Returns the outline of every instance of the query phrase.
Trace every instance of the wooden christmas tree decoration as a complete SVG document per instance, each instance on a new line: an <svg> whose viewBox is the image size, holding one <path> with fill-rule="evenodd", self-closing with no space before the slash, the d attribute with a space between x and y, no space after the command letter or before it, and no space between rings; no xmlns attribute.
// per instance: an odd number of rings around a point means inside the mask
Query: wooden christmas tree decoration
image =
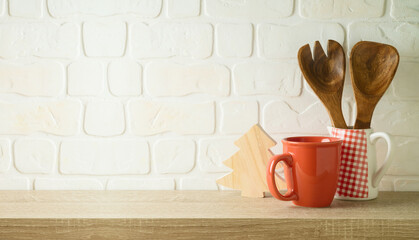
<svg viewBox="0 0 419 240"><path fill-rule="evenodd" d="M231 188L241 190L241 195L248 197L264 197L264 192L269 191L266 181L267 164L269 160L274 154L269 149L277 144L262 128L259 124L256 124L244 135L233 143L240 148L233 156L223 162L223 163L234 171L216 181L219 184ZM279 189L283 189L286 188L286 184L277 177L276 182Z"/></svg>

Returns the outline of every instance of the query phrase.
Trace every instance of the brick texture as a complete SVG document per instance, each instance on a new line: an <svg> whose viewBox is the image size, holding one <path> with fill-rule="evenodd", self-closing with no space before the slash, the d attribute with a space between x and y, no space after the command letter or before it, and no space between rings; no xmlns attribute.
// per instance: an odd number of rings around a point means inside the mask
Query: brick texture
<svg viewBox="0 0 419 240"><path fill-rule="evenodd" d="M82 96L95 95L99 95L103 93L104 89L104 73L104 69L103 65L99 62L93 61L79 61L70 64L67 69L68 73L68 84L67 91L69 95Z"/></svg>
<svg viewBox="0 0 419 240"><path fill-rule="evenodd" d="M10 168L12 158L11 157L11 142L7 139L0 139L0 153L1 151L0 158L0 173L4 173L8 171Z"/></svg>
<svg viewBox="0 0 419 240"><path fill-rule="evenodd" d="M94 57L114 57L123 56L125 52L126 34L127 36L126 24L123 22L87 22L83 24L83 39L84 49L87 56Z"/></svg>
<svg viewBox="0 0 419 240"><path fill-rule="evenodd" d="M0 39L0 57L5 58L29 57L31 56L43 58L74 58L78 56L80 52L80 27L74 23L67 23L60 25L50 23L31 22L27 23L0 23L0 35L2 36Z"/></svg>
<svg viewBox="0 0 419 240"><path fill-rule="evenodd" d="M34 189L37 190L100 190L104 189L102 183L96 179L80 178L47 178L41 177L35 179L34 184Z"/></svg>
<svg viewBox="0 0 419 240"><path fill-rule="evenodd" d="M43 8L43 1L41 0L26 1L22 0L9 0L9 11L11 16L21 17L28 18L39 18L42 16Z"/></svg>
<svg viewBox="0 0 419 240"><path fill-rule="evenodd" d="M284 17L290 16L293 11L294 0L269 0L261 2L257 0L239 1L229 1L225 2L219 1L205 0L206 12L210 17L233 18L256 19L263 18L276 19Z"/></svg>
<svg viewBox="0 0 419 240"><path fill-rule="evenodd" d="M0 134L15 134L28 135L37 132L51 133L51 134L67 136L70 135L74 135L80 130L80 121L82 106L80 102L75 100L61 100L59 101L38 102L31 101L15 103L5 102L0 102L0 112L2 113L0 119Z"/></svg>
<svg viewBox="0 0 419 240"><path fill-rule="evenodd" d="M153 96L182 96L197 93L203 93L221 96L225 96L229 94L230 80L230 72L225 66L217 64L182 65L165 62L152 62L145 67L145 82L148 93Z"/></svg>
<svg viewBox="0 0 419 240"><path fill-rule="evenodd" d="M239 150L233 143L254 124L258 123L279 143L270 150L277 154L282 153L281 138L298 135L328 135L329 117L325 108L305 81L298 64L297 53L301 46L319 41L325 50L329 39L337 40L343 47L347 58L342 108L347 125L353 125L356 117L356 104L350 81L349 58L352 47L359 41L374 41L393 45L402 57L394 80L374 111L372 126L374 131L383 131L393 135L395 158L379 186L380 190L397 191L419 191L419 80L419 21L418 0L143 0L0 0L0 190L210 190L227 189L216 184L216 179L232 170L221 163ZM385 142L377 141L377 164L382 165L386 151Z"/></svg>
<svg viewBox="0 0 419 240"><path fill-rule="evenodd" d="M57 152L55 144L51 140L45 139L18 139L14 144L14 151L15 163L16 167L20 172L25 173L51 173L55 164Z"/></svg>
<svg viewBox="0 0 419 240"><path fill-rule="evenodd" d="M251 24L218 24L216 27L216 35L217 55L224 57L248 57L252 54L253 46L253 28Z"/></svg>
<svg viewBox="0 0 419 240"><path fill-rule="evenodd" d="M129 120L132 133L138 135L152 135L167 132L173 132L179 134L210 134L214 132L215 124L215 117L214 104L210 102L198 103L168 102L158 102L152 101L136 100L128 103Z"/></svg>
<svg viewBox="0 0 419 240"><path fill-rule="evenodd" d="M349 48L352 48L357 42L362 40L367 41L372 41L379 42L392 45L396 47L399 53L403 57L412 57L419 58L419 44L416 40L419 33L419 23L395 22L370 23L368 22L355 22L350 25L348 30L349 34L348 38L349 42Z"/></svg>
<svg viewBox="0 0 419 240"><path fill-rule="evenodd" d="M141 23L134 24L131 28L130 40L131 44L131 53L134 57L141 58L165 58L177 56L196 58L207 58L212 54L213 38L213 29L212 25L204 23L163 23L165 22L148 25ZM168 38L165 36L171 36Z"/></svg>
<svg viewBox="0 0 419 240"><path fill-rule="evenodd" d="M200 13L200 0L169 0L168 3L167 15L172 18L179 18L194 17L199 15Z"/></svg>
<svg viewBox="0 0 419 240"><path fill-rule="evenodd" d="M174 190L175 188L175 183L174 179L167 178L159 179L152 179L130 178L118 178L116 179L110 179L108 182L106 189L109 190Z"/></svg>
<svg viewBox="0 0 419 240"><path fill-rule="evenodd" d="M155 143L153 149L154 162L157 168L157 172L164 174L171 173L186 173L192 170L194 166L195 162L195 145L194 141L186 139L187 140L177 139L170 139L166 140L162 140Z"/></svg>
<svg viewBox="0 0 419 240"><path fill-rule="evenodd" d="M40 61L35 63L25 64L10 64L6 63L0 64L0 92L5 93L15 93L28 96L37 96L54 97L59 96L63 92L65 85L65 70L62 64L52 61Z"/></svg>
<svg viewBox="0 0 419 240"><path fill-rule="evenodd" d="M125 129L125 117L123 104L119 102L115 101L111 101L96 101L88 103L86 107L84 123L84 127L86 132L91 135L100 136L114 136L119 135L123 133Z"/></svg>
<svg viewBox="0 0 419 240"><path fill-rule="evenodd" d="M382 17L384 10L384 6L385 0L375 0L371 1L361 0L302 0L300 3L300 13L302 17L309 18L327 19L336 18L371 18Z"/></svg>
<svg viewBox="0 0 419 240"><path fill-rule="evenodd" d="M122 174L143 174L148 173L150 164L149 154L149 150L147 142L140 140L70 140L62 142L60 150L60 171L64 174L85 174L89 175Z"/></svg>
<svg viewBox="0 0 419 240"><path fill-rule="evenodd" d="M145 17L149 18L158 16L161 10L162 0L155 0L151 1L147 0L120 0L116 2L112 0L92 0L88 1L82 0L73 0L69 1L65 0L48 0L48 9L53 17L73 17L77 15L86 15L105 16L109 16L127 14L133 14L140 17Z"/></svg>
<svg viewBox="0 0 419 240"><path fill-rule="evenodd" d="M234 66L233 71L233 79L236 93L240 95L262 95L299 96L302 89L302 82L303 78L299 68L296 64L285 63L283 62L279 63L265 62L250 62L246 63L241 63Z"/></svg>
<svg viewBox="0 0 419 240"><path fill-rule="evenodd" d="M391 17L392 17L397 20L410 21L417 21L418 16L417 11L419 4L417 1L413 0L392 0L391 3L391 8L390 13Z"/></svg>
<svg viewBox="0 0 419 240"><path fill-rule="evenodd" d="M136 96L141 94L142 90L142 66L135 61L125 60L116 60L109 63L107 71L107 76L109 89L112 94L116 96Z"/></svg>
<svg viewBox="0 0 419 240"><path fill-rule="evenodd" d="M272 24L262 24L258 26L258 42L259 56L268 59L293 58L297 58L298 49L302 46L308 43L313 43L318 40L324 45L325 47L328 39L332 39L342 44L343 44L345 37L344 29L338 24L334 23L307 23L296 25L291 26ZM296 36L291 38L287 36Z"/></svg>

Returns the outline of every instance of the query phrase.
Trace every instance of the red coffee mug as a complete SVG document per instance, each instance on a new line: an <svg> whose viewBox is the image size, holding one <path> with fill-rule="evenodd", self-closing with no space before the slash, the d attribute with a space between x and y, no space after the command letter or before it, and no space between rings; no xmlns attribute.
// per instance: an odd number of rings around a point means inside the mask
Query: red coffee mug
<svg viewBox="0 0 419 240"><path fill-rule="evenodd" d="M295 205L307 207L329 207L333 199L337 188L340 166L342 139L331 137L325 137L307 136L305 137L290 137L282 140L284 154L272 156L267 166L267 181L270 192L275 198L285 201L292 201ZM276 187L275 180L275 169L277 164L282 161L284 164L284 173L288 191L285 195L281 194Z"/></svg>

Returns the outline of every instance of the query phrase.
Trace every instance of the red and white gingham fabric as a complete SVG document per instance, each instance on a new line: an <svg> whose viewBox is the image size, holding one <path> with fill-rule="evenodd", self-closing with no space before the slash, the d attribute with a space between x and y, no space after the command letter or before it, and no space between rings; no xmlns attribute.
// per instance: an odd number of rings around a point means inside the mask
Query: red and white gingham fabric
<svg viewBox="0 0 419 240"><path fill-rule="evenodd" d="M331 136L342 139L341 165L337 190L336 195L344 197L367 198L368 196L368 173L367 150L367 136L365 131L361 129L343 129L331 128Z"/></svg>

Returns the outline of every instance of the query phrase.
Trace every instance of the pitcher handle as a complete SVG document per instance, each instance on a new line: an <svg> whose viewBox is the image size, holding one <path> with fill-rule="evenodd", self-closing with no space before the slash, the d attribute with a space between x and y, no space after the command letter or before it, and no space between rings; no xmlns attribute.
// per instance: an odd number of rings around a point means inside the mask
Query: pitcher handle
<svg viewBox="0 0 419 240"><path fill-rule="evenodd" d="M374 145L379 138L383 138L386 141L387 145L387 153L384 161L381 167L377 169L377 170L374 174L372 180L372 185L373 187L377 187L382 178L387 171L393 160L393 140L392 136L386 133L382 132L375 132L377 133L372 133L370 136L371 144Z"/></svg>

